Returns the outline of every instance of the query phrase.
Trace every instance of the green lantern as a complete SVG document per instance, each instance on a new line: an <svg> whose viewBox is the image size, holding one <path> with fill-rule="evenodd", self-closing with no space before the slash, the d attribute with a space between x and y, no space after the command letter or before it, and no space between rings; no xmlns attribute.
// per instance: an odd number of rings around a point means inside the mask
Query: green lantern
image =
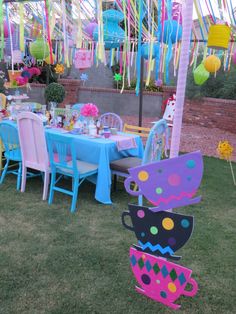
<svg viewBox="0 0 236 314"><path fill-rule="evenodd" d="M209 73L205 68L202 62L197 68L193 71L194 81L197 85L201 85L205 83L209 77Z"/></svg>
<svg viewBox="0 0 236 314"><path fill-rule="evenodd" d="M44 59L49 56L49 47L48 43L46 43L42 37L38 37L34 42L30 44L30 53L35 59L39 59L40 60Z"/></svg>

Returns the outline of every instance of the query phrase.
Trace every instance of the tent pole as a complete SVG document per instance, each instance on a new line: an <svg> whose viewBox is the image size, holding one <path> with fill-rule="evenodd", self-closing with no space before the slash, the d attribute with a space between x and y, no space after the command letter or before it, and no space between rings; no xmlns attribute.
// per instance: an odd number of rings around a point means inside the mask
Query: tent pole
<svg viewBox="0 0 236 314"><path fill-rule="evenodd" d="M142 124L142 119L143 103L143 84L144 68L144 59L145 58L141 57L141 65L140 80L140 84L139 101L139 125L141 128Z"/></svg>
<svg viewBox="0 0 236 314"><path fill-rule="evenodd" d="M193 6L193 0L186 0L183 4L183 14L182 12L183 20L183 25L182 44L180 56L180 61L179 65L177 85L176 94L176 99L175 114L173 124L172 136L171 141L170 158L177 157L179 153L180 141L181 131L182 125L183 109L184 105L186 84L187 74L189 62L190 40L192 26L193 20L192 22Z"/></svg>

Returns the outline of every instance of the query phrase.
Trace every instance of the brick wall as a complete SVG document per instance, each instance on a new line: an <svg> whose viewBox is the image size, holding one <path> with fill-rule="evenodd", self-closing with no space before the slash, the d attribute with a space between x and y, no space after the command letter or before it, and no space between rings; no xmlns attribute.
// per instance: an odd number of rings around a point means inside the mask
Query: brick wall
<svg viewBox="0 0 236 314"><path fill-rule="evenodd" d="M210 98L203 98L200 100L186 100L185 102L183 119L184 123L193 124L204 126L210 128L214 128L214 127L235 133L236 133L236 100L230 100Z"/></svg>
<svg viewBox="0 0 236 314"><path fill-rule="evenodd" d="M63 102L63 103L60 104L60 107L64 107L67 104L74 104L78 102L78 93L80 84L80 80L74 79L59 79L58 82L59 83L64 86L64 87L66 91L66 96Z"/></svg>

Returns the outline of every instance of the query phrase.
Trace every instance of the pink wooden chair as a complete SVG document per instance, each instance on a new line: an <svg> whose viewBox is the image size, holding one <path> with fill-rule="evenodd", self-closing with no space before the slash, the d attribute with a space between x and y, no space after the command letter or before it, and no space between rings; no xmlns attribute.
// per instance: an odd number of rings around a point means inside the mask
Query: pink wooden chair
<svg viewBox="0 0 236 314"><path fill-rule="evenodd" d="M18 125L19 137L21 149L22 157L22 173L21 192L25 191L27 168L34 169L44 173L44 179L43 200L47 199L49 180L50 173L49 160L47 149L45 134L43 123L40 117L33 113L29 112L24 112L19 114L17 119Z"/></svg>
<svg viewBox="0 0 236 314"><path fill-rule="evenodd" d="M109 113L104 113L100 118L100 123L101 121L102 125L105 125L111 128L117 128L118 131L122 131L123 129L123 122L119 115L116 115L118 114L107 112Z"/></svg>

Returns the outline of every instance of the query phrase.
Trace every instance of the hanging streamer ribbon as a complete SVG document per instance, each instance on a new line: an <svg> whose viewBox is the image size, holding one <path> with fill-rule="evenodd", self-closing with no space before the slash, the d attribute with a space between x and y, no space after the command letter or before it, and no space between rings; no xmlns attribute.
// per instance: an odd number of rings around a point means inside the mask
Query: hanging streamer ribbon
<svg viewBox="0 0 236 314"><path fill-rule="evenodd" d="M53 57L52 46L50 30L49 17L49 0L45 0L45 15L46 19L47 35L48 42L50 54L50 62L52 65L53 61Z"/></svg>
<svg viewBox="0 0 236 314"><path fill-rule="evenodd" d="M140 82L141 70L140 65L141 67L141 50L142 32L142 25L143 7L143 0L139 0L139 26L138 43L138 48L136 64L137 70L137 74L136 91L136 95L138 96L140 88ZM144 83L142 82L141 82L142 85Z"/></svg>
<svg viewBox="0 0 236 314"><path fill-rule="evenodd" d="M4 56L4 27L3 12L3 0L0 0L0 22L1 38L1 44L0 59L2 60Z"/></svg>
<svg viewBox="0 0 236 314"><path fill-rule="evenodd" d="M18 4L20 5L19 9L20 21L20 48L21 52L24 52L25 48L24 41L24 4L22 3Z"/></svg>

